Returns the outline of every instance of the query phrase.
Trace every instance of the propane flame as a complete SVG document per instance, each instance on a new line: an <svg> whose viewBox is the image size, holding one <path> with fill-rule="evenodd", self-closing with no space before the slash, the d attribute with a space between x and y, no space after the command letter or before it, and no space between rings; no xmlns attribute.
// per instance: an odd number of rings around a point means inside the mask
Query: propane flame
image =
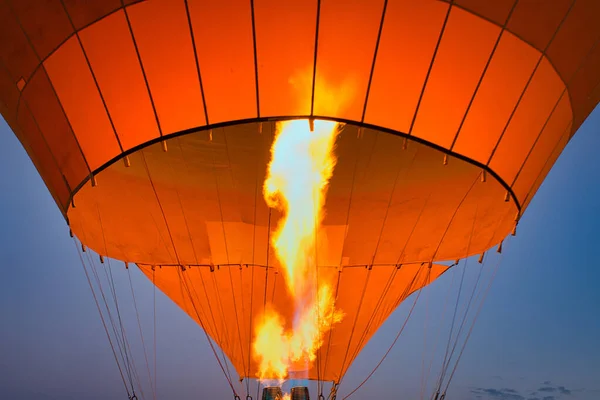
<svg viewBox="0 0 600 400"><path fill-rule="evenodd" d="M337 122L314 120L314 131L310 131L308 120L293 120L279 124L271 152L271 159L263 189L266 204L281 211L284 215L272 236L271 244L284 271L288 290L294 299L295 315L291 330L284 328L290 325L272 308L267 309L257 324L254 352L259 365L259 378L285 379L291 366L299 366L306 371L316 358L317 351L323 344L324 336L334 323L340 322L343 317L342 311L336 309L331 285L323 280L317 280L316 259L318 237L325 233L319 231L324 216L323 207L328 186L335 164L334 145L341 128Z"/></svg>

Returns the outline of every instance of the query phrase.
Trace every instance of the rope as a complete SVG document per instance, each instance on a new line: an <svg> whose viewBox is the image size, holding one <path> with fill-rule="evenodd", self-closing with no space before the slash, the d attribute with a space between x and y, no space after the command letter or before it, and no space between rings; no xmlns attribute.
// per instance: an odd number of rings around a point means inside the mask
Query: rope
<svg viewBox="0 0 600 400"><path fill-rule="evenodd" d="M427 385L431 372L433 365L435 357L435 348L436 350L438 345L441 337L443 323L440 324L438 331L436 335L435 343L433 349L432 355L427 372L426 377L425 385ZM444 316L446 315L446 311L448 306L452 287L456 276L456 268L452 268L457 265L456 263L448 267L453 269L453 272L450 284L448 287L444 301L444 306L442 312L442 323L444 320Z"/></svg>
<svg viewBox="0 0 600 400"><path fill-rule="evenodd" d="M430 295L429 290L426 295L425 304L425 317L423 327L423 349L421 379L421 388L420 399L424 399L425 387L426 383L425 382L425 363L427 347L427 332L428 332L427 328L429 317L429 310L430 312L429 305ZM428 285L432 282L429 280Z"/></svg>
<svg viewBox="0 0 600 400"><path fill-rule="evenodd" d="M204 279L202 273L198 270L199 277L201 281L212 322L213 323L214 333L218 336L217 339L222 339L222 336L218 335L219 330L217 327L216 321L208 295L208 293ZM184 211L183 205L180 197L178 191L176 191L178 199L188 234L189 239L192 246L194 258L196 261L197 266L198 264L198 258L194 244L194 242L186 215ZM181 158L183 162L188 173L190 172L189 166L186 159L184 155L183 149L179 138L176 138L177 143L179 150L181 154ZM223 360L226 360L224 350L221 347L220 349ZM196 296L196 299L200 300L194 286L192 287L193 291ZM230 374L226 377L230 381L231 379ZM172 175L174 173L173 167L171 168Z"/></svg>
<svg viewBox="0 0 600 400"><path fill-rule="evenodd" d="M238 335L243 370L246 370L245 359L243 353L242 337L239 320L236 297L234 291L233 280L230 267L228 269L233 303ZM224 241L227 263L230 264L230 259L226 233L225 231L223 209L221 204L221 200L218 180L216 180L217 198L218 202ZM235 179L234 179L230 156L228 151L226 151L228 166L229 164L229 174L232 182L232 186L235 193ZM228 149L227 136L223 127L223 137L225 149ZM242 316L244 307L243 302L243 295L242 298ZM216 177L216 170L215 172L215 179Z"/></svg>
<svg viewBox="0 0 600 400"><path fill-rule="evenodd" d="M191 292L188 284L181 270L182 269L178 269L178 273L180 280L183 284L187 291L190 301L195 312L202 329L204 332L208 342L214 355L230 386L235 396L237 396L237 393L229 375L227 374L222 362L218 356L217 352L213 343L205 328L195 303Z"/></svg>
<svg viewBox="0 0 600 400"><path fill-rule="evenodd" d="M124 345L119 341L119 337L112 314L108 305L108 301L106 299L99 276L95 268L92 267L93 263L88 252L88 257L91 267L91 271L95 278L104 304L107 311L108 318L112 328L122 361L125 367L125 371L129 381L132 391L134 386L132 380L130 366L128 362L126 362L126 358L124 354Z"/></svg>
<svg viewBox="0 0 600 400"><path fill-rule="evenodd" d="M87 281L89 286L97 309L99 313L102 324L106 334L116 363L119 371L120 376L125 388L128 397L130 397L130 393L124 376L123 371L119 362L115 348L111 337L97 297L95 292L83 257L81 253L81 249L78 245L76 239L72 238L77 251L83 268L86 276Z"/></svg>
<svg viewBox="0 0 600 400"><path fill-rule="evenodd" d="M462 347L454 367L446 385L443 392L442 396L445 397L447 391L455 373L468 341L472 333L475 324L479 316L486 298L489 293L490 289L499 269L500 264L503 257L501 254L494 268L492 276L486 289L474 319L471 325L464 343Z"/></svg>
<svg viewBox="0 0 600 400"><path fill-rule="evenodd" d="M341 400L346 400L360 389L375 373L382 364L392 350L407 324L413 312L419 298L422 292L424 285L419 290L405 320L394 339L389 347L375 367L373 369L361 383L347 395ZM420 269L411 283L411 284L406 287L408 288L412 287L416 278L422 270ZM432 273L430 268L429 270L428 274Z"/></svg>
<svg viewBox="0 0 600 400"><path fill-rule="evenodd" d="M136 313L136 317L138 325L139 331L143 349L145 362L146 364L149 382L152 389L153 399L156 400L156 393L153 385L152 380L145 342L143 332L141 325L137 303L131 277L131 273L129 267L127 269L129 284L131 290L134 307Z"/></svg>
<svg viewBox="0 0 600 400"><path fill-rule="evenodd" d="M153 294L153 348L154 346L153 352L153 356L154 378L154 393L156 393L157 381L157 359L156 355L157 351L156 338L156 295L155 272L155 267L152 267L152 272Z"/></svg>
<svg viewBox="0 0 600 400"><path fill-rule="evenodd" d="M107 257L108 266L103 267L113 299L123 342L123 348L128 367L137 383L143 400L145 397L139 376L137 370L130 346L122 319L115 285L113 277L111 261L110 257ZM101 229L105 253L108 254L106 238L99 206L100 205L96 204L100 229ZM135 397L135 391L132 384L132 393ZM92 261L94 267L97 265Z"/></svg>

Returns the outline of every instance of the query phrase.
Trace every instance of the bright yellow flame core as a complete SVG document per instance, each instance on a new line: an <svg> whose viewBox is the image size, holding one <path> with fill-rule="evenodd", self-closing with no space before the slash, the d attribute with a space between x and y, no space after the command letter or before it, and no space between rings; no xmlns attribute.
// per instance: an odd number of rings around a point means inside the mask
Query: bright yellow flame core
<svg viewBox="0 0 600 400"><path fill-rule="evenodd" d="M281 265L285 270L286 284L295 301L295 318L292 330L285 330L286 323L274 309L268 308L257 325L254 352L259 365L259 378L264 379L285 379L292 365L304 365L305 370L316 358L316 352L322 346L326 332L343 319L343 313L335 308L334 296L329 282L317 280L316 255L319 236L323 235L319 229L324 216L323 207L328 186L335 165L334 144L340 130L339 123L327 121L314 121L314 131L310 132L308 120L294 120L278 124L275 140L271 149L271 159L263 189L264 198L268 205L281 211L284 215L272 236L272 244Z"/></svg>

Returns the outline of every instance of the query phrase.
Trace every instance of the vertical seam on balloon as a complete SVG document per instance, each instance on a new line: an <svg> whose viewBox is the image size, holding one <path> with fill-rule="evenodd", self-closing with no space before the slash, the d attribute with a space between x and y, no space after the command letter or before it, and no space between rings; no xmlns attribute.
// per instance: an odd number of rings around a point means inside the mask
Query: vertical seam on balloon
<svg viewBox="0 0 600 400"><path fill-rule="evenodd" d="M361 151L363 147L357 144L357 154L352 178L352 182L349 201L348 206L348 210L346 215L345 232L345 236L348 232L349 228L349 221L351 212L351 208L357 176L356 175L358 168L358 164L360 157ZM331 338L333 335L332 329L333 325L333 315L331 321L329 328L331 333L330 334L330 340L327 351L324 369L324 375L325 375L327 367L328 362L329 350L331 342ZM346 237L344 243L342 247L342 252L340 262L338 267L340 271L340 275L343 268L342 263L345 245ZM373 147L371 149L371 154L369 154L369 164L371 159L374 147L376 143L378 132L376 132L376 137L373 143ZM336 291L336 296L334 300L334 307L337 303L337 289ZM341 277L338 277L338 284ZM343 364L342 367L343 370Z"/></svg>
<svg viewBox="0 0 600 400"><path fill-rule="evenodd" d="M489 67L493 59L497 49L507 29L507 26L514 11L519 1L520 0L515 0L503 25L495 43L482 72L476 86L458 127L451 144L448 150L452 151L455 144L459 136L465 122L483 81L484 80Z"/></svg>
<svg viewBox="0 0 600 400"><path fill-rule="evenodd" d="M378 54L379 47L385 20L386 13L388 4L388 0L384 0L381 18L378 31L374 52L373 58L366 90L365 99L361 119L361 123L365 122L364 121L367 109L370 92L371 87Z"/></svg>
<svg viewBox="0 0 600 400"><path fill-rule="evenodd" d="M129 388L128 388L116 351L111 337L103 314L97 297L95 292L93 286L89 273L88 273L84 258L79 247L75 238L72 239L76 248L88 282L95 303L100 316L101 321L108 339L109 343L123 383L127 393L128 397L130 396ZM90 269L92 268L90 265Z"/></svg>
<svg viewBox="0 0 600 400"><path fill-rule="evenodd" d="M400 176L403 169L401 165L399 165L391 192L389 197L387 206L383 221L381 226L380 233L374 252L371 262L372 266L375 262L375 261L385 226L389 212ZM409 174L413 166L419 152L419 149L417 148L412 157L410 163L408 167L405 171L405 176Z"/></svg>
<svg viewBox="0 0 600 400"><path fill-rule="evenodd" d="M156 200L163 218L170 240L172 246L176 261L180 266L181 263L175 244L169 225L168 220L165 213L152 178L149 167L146 160L144 152L140 152L140 153L144 167L148 177L150 185L153 191Z"/></svg>
<svg viewBox="0 0 600 400"><path fill-rule="evenodd" d="M314 116L314 106L316 83L317 68L318 50L319 36L320 24L321 0L317 0L316 20L315 31L314 51L313 64L312 84L311 93L311 99L310 116Z"/></svg>
<svg viewBox="0 0 600 400"><path fill-rule="evenodd" d="M255 171L255 182L254 205L253 222L252 245L252 261L251 282L250 314L248 342L248 368L246 374L247 397L249 395L250 363L251 363L252 343L253 322L254 288L255 257L256 243L256 224L259 187L259 173L260 167L259 157L257 157ZM264 135L261 135L261 145L264 141Z"/></svg>
<svg viewBox="0 0 600 400"><path fill-rule="evenodd" d="M192 237L191 230L189 229L189 225L179 193L177 190L175 190L181 210L184 221L192 247L193 254L197 265L199 262ZM186 169L188 169L188 165L184 158L183 151L180 141L178 139L177 143L181 153L181 157L184 162ZM195 310L198 315L198 319L200 319L194 300L190 293L190 299ZM213 317L213 323L215 327L215 335L218 330L216 328L216 324L214 321L214 314ZM198 296L193 285L192 286L197 299ZM201 279L204 287L205 288L203 279L201 273L200 275ZM207 298L208 305L210 309L210 303ZM221 350L222 353L225 360L225 356L222 349ZM171 167L171 172L174 173L173 169ZM204 322L200 322L202 326ZM203 326L203 330L207 331ZM216 358L219 356L215 354ZM212 316L212 309L211 314Z"/></svg>
<svg viewBox="0 0 600 400"><path fill-rule="evenodd" d="M560 144L565 135L566 135L570 132L572 121L564 131L563 134L559 137L551 152L549 157L546 160L542 168L539 172L533 184L530 189L527 193L523 200L523 205L526 205L525 204L531 195L532 191L535 192L535 190L534 189L540 177L543 173L549 162L552 155L556 150Z"/></svg>
<svg viewBox="0 0 600 400"><path fill-rule="evenodd" d="M386 298L395 278L396 274L398 270L394 265L389 267L393 269L382 291L376 304L375 308L371 314L355 348L350 358L349 365L351 365L353 361L358 356L371 328L375 326L377 330L377 324L374 324L375 318L383 304L385 298Z"/></svg>
<svg viewBox="0 0 600 400"><path fill-rule="evenodd" d="M25 99L23 100L35 124L39 134L51 157L66 186L69 195L67 198L67 202L64 206L58 197L47 183L50 193L61 210L62 214L66 218L67 214L66 211L68 207L70 193L72 193L72 189L70 187L66 178L60 169L57 161L40 129L36 119L29 107ZM19 94L14 117L14 122L21 131L24 131L19 122L19 113L22 96ZM10 73L3 60L0 58L0 66L7 76L12 80ZM32 161L45 183L44 177L41 173L37 164L42 164L41 161L35 162L32 157ZM23 147L31 149L32 153L34 154L29 142L22 141Z"/></svg>
<svg viewBox="0 0 600 400"><path fill-rule="evenodd" d="M367 275L358 306L354 320L353 326L350 335L346 349L345 355L340 368L338 383L342 380L343 373L345 368L347 358L350 348L354 334L357 322L358 322L358 318L362 309L362 306L366 292L367 287L370 280L372 269L367 269Z"/></svg>
<svg viewBox="0 0 600 400"><path fill-rule="evenodd" d="M251 21L252 27L253 54L254 63L256 99L257 115L260 119L260 106L259 83L259 78L257 48L256 32L255 17L255 11L254 0L250 0Z"/></svg>
<svg viewBox="0 0 600 400"><path fill-rule="evenodd" d="M33 45L29 36L23 26L21 20L10 4L9 8L16 20L31 49L35 55L38 60L43 71L47 78L53 93L65 119L68 125L70 131L73 137L88 171L90 176L93 175L86 157L83 151L72 127L70 121L67 116L61 101L59 97L47 71L44 64L43 64L39 54ZM42 131L40 130L40 134L44 135ZM20 92L23 93L25 88ZM34 76L33 74L31 80Z"/></svg>
<svg viewBox="0 0 600 400"><path fill-rule="evenodd" d="M571 111L572 117L574 117L573 112L572 106L572 102L569 94L568 87L572 82L575 78L582 67L584 66L588 59L593 53L596 47L600 41L600 35L595 41L593 45L567 82L563 91L559 97L552 110L541 129L537 136L524 161L512 182L510 186L512 188L522 171L529 157L533 151L542 134L565 94L566 92L569 97L569 104L571 107Z"/></svg>
<svg viewBox="0 0 600 400"><path fill-rule="evenodd" d="M121 153L124 151L123 147L112 118L105 99L96 76L93 70L91 63L83 45L81 38L78 31L76 29L72 19L65 5L64 0L60 0L66 15L74 31L74 35L77 39L77 41L84 57L88 68L92 76L95 85L103 105L105 111L110 123L112 129L114 134Z"/></svg>
<svg viewBox="0 0 600 400"><path fill-rule="evenodd" d="M215 164L215 159L214 150L211 149L212 166L213 174L215 181L215 189L217 194L217 198L219 205L219 211L221 219L221 224L226 254L227 263L229 264L229 258L227 242L225 231L222 209L220 201L219 187L218 178L216 173ZM225 336L227 339L227 343L229 350L233 351L233 347L229 340L230 338L229 333L230 333L225 322L225 313L223 309L223 305L221 297L221 293L217 286L216 279L214 274L211 275L217 297L222 320L225 332ZM231 375L228 364L227 360L224 356L225 365L230 381L231 379ZM236 323L237 321L237 315L236 317Z"/></svg>
<svg viewBox="0 0 600 400"><path fill-rule="evenodd" d="M550 46L566 20L567 19L577 0L572 0L569 8L558 25L549 41L543 51L542 51L534 68L509 117L488 159L485 165L489 166L494 156L496 151L502 140L512 120L524 97L541 63L546 57L546 52Z"/></svg>
<svg viewBox="0 0 600 400"><path fill-rule="evenodd" d="M189 4L188 0L184 0L185 7L186 11L187 20L189 28L192 46L197 74L200 87L200 90L203 102L203 110L205 117L206 125L209 125L209 120L204 89L200 66L198 57L196 44L192 21L191 16L189 9Z"/></svg>
<svg viewBox="0 0 600 400"><path fill-rule="evenodd" d="M23 90L27 86L29 81L35 74L39 69L39 67L59 49L63 45L74 36L76 32L72 32L74 33L69 34L66 38L59 42L59 44L52 49L46 56L42 58L40 63L37 65L35 67L31 73L27 78ZM90 22L81 26L77 31L81 31L105 18L117 12L123 8L120 6L112 11L106 14L94 19Z"/></svg>
<svg viewBox="0 0 600 400"><path fill-rule="evenodd" d="M405 320L391 344L378 363L362 382L346 396L341 400L346 400L362 387L372 376L377 370L383 362L387 357L395 345L398 339L404 330L420 297L423 287L421 287L413 303ZM415 275L415 276L405 291L408 292L416 280L417 276L420 274L421 270L420 268ZM430 269L429 272L430 275Z"/></svg>
<svg viewBox="0 0 600 400"><path fill-rule="evenodd" d="M405 252L408 245L414 234L422 216L431 198L432 194L432 192L430 192L421 209L414 224L399 255L396 264L398 267L401 266L401 258L405 257Z"/></svg>
<svg viewBox="0 0 600 400"><path fill-rule="evenodd" d="M136 319L138 323L138 327L142 344L143 354L144 352L144 357L147 369L148 377L154 400L156 399L156 395L152 381L150 370L150 365L148 359L146 347L146 342L144 338L143 331L141 325L137 303L131 277L131 270L127 267L127 273L133 301L135 313L136 313Z"/></svg>
<svg viewBox="0 0 600 400"><path fill-rule="evenodd" d="M246 368L243 350L242 338L237 307L237 303L233 285L233 280L231 272L231 267L228 267L232 296L237 328L243 369L245 370ZM230 264L230 260L224 223L224 217L220 199L220 192L217 186L217 198L218 200L224 239L226 252L227 263ZM229 155L229 147L227 143L227 135L225 130L223 127L223 136L225 151L229 167L229 174L234 188L235 190L235 181L233 173L233 168L231 163L231 159ZM243 296L242 299L242 310L244 306L243 303Z"/></svg>
<svg viewBox="0 0 600 400"><path fill-rule="evenodd" d="M331 321L328 332L327 350L325 356L325 362L323 368L323 376L326 377L327 369L329 358L328 358L331 345L331 341L333 334L332 328L333 324L333 315L330 319ZM337 298L339 291L340 283L341 279L342 269L340 269L337 274L337 278L335 292L334 302L333 306L335 307L337 302ZM318 393L321 394L323 393Z"/></svg>
<svg viewBox="0 0 600 400"><path fill-rule="evenodd" d="M372 324L376 313L378 312L384 297L385 297L394 278L397 269L394 265L394 269L386 288L382 293L374 311L369 320L360 338L356 348L351 357L350 360L355 359L358 354L360 348L363 343ZM389 211L400 176L402 169L399 165L394 182L394 184L388 200L388 204L384 218L381 226L380 233L371 262L371 266L374 264L381 240L389 212ZM408 174L414 164L418 153L418 148L413 155L406 173Z"/></svg>
<svg viewBox="0 0 600 400"><path fill-rule="evenodd" d="M122 9L124 13L130 35L135 51L138 61L141 72L144 80L148 95L151 105L159 134L162 138L163 133L158 114L156 108L147 76L145 70L139 49L133 30L129 16L127 11L127 7L124 3L124 0L121 0L122 5Z"/></svg>
<svg viewBox="0 0 600 400"><path fill-rule="evenodd" d="M226 373L222 363L215 349L214 345L209 336L207 331L204 327L198 311L194 302L193 301L192 295L188 285L182 273L181 269L178 268L177 271L178 275L180 278L180 283L182 280L185 285L191 300L192 306L193 307L201 327L205 334L207 340L219 365L225 376L225 377L229 384L235 396L237 394L230 377ZM226 358L225 361L226 364Z"/></svg>
<svg viewBox="0 0 600 400"><path fill-rule="evenodd" d="M449 231L452 224L460 208L471 192L480 178L478 174L472 183L467 191L458 204L450 219L446 228L443 233L437 246L431 258L432 260L436 257L439 250L446 236Z"/></svg>
<svg viewBox="0 0 600 400"><path fill-rule="evenodd" d="M410 136L412 133L418 114L424 94L426 90L427 86L436 58L439 49L443 38L452 9L454 6L454 0L450 0L443 24L433 53L432 58L427 71L417 103L410 126L407 134Z"/></svg>
<svg viewBox="0 0 600 400"><path fill-rule="evenodd" d="M205 281L200 269L198 269L198 274L203 287L210 314L213 324L215 334L218 334L218 331L216 322L212 308L211 304L208 297ZM185 166L186 170L190 171L189 170L189 166L185 158L184 153L179 140L177 141L181 154L181 158ZM199 301L198 294L193 286L194 292ZM217 339L221 339L218 336ZM197 258L197 254L195 257Z"/></svg>
<svg viewBox="0 0 600 400"><path fill-rule="evenodd" d="M68 182L60 167L56 158L39 126L37 119L31 110L26 99L24 97L22 102L31 116L39 134L41 137L44 144L48 150L54 163L64 182L69 193L69 196L67 200L67 203L63 206L60 201L56 202L61 206L61 210L64 206L63 215L66 217L72 191ZM17 115L16 124L23 130L18 120L19 113L17 108ZM55 200L59 200L57 195ZM51 189L50 192L54 192Z"/></svg>

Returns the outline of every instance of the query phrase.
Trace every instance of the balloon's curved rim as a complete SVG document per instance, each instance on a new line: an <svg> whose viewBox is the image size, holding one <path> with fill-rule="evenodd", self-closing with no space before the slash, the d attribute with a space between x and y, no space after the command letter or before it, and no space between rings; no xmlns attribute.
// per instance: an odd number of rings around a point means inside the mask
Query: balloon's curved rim
<svg viewBox="0 0 600 400"><path fill-rule="evenodd" d="M215 129L238 125L269 122L282 122L282 121L303 119L310 120L323 120L332 121L366 129L373 130L394 135L432 148L448 156L454 157L479 168L494 178L507 192L509 196L508 200L512 200L516 207L519 215L522 213L522 207L511 187L496 173L490 168L482 163L418 137L413 136L407 133L373 124L347 119L335 117L314 115L290 115L284 116L258 117L234 120L199 126L161 136L143 143L128 150L111 159L95 170L78 184L71 192L69 196L65 211L65 217L68 223L68 214L69 210L73 205L73 200L76 194L94 177L117 162L134 153L145 148L161 142L189 134Z"/></svg>

